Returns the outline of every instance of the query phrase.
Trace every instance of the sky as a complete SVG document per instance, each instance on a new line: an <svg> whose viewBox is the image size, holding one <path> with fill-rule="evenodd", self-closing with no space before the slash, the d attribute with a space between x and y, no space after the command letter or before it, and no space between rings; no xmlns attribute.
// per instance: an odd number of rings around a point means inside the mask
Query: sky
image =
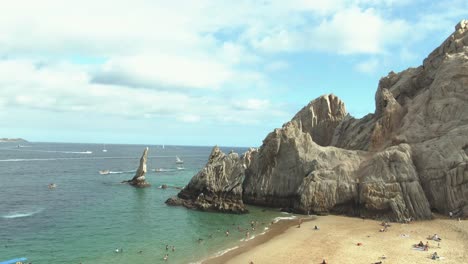
<svg viewBox="0 0 468 264"><path fill-rule="evenodd" d="M267 134L291 119L295 113L312 100L322 95L332 93L344 100L348 112L356 118L374 112L374 97L379 79L392 71L397 72L420 65L425 57L451 34L459 20L468 19L468 1L372 0L260 0L256 1L238 0L231 1L209 0L188 1L126 0L40 0L0 0L0 137L21 137L31 141L136 144L251 146L259 146Z"/></svg>

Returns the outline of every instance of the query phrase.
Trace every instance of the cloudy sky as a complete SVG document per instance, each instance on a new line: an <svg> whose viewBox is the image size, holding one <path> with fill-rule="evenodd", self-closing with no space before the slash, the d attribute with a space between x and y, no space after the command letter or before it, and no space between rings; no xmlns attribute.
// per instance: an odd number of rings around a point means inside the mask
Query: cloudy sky
<svg viewBox="0 0 468 264"><path fill-rule="evenodd" d="M391 70L399 71L416 66L453 31L456 22L468 17L468 0L431 1L409 0L269 0L247 1L194 0L190 1L120 0L40 0L0 0L0 137L23 137L32 141L65 142L127 143L195 145L258 146L267 133L280 126L311 100L323 94L334 93L344 100L348 110L353 116L360 117L374 110L374 95L379 79Z"/></svg>

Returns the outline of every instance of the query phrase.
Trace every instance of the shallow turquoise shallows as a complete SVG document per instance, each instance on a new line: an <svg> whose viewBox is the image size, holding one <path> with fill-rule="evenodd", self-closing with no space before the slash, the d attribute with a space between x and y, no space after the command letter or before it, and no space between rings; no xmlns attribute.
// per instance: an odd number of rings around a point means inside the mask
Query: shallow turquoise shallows
<svg viewBox="0 0 468 264"><path fill-rule="evenodd" d="M252 220L260 222L254 234L261 232L272 219L280 214L275 210L250 207L251 213L246 215L234 215L200 212L178 207L169 207L163 203L169 197L178 194L176 189L159 189L160 184L182 187L206 164L211 147L159 146L150 146L147 179L153 187L142 189L137 189L119 182L131 178L138 165L141 154L145 146L131 145L106 145L107 152L103 152L104 145L94 144L32 143L21 145L2 143L0 147L0 260L27 257L33 264L72 263L186 263L195 262L235 245L245 236L245 231L239 232L237 227L248 228ZM182 170L175 162L176 155L185 161ZM100 175L99 170L110 170L110 174ZM56 189L47 188L50 183L56 183ZM165 254L169 255L168 262L162 261ZM164 172L153 172L157 168L163 168ZM233 148L238 153L246 150ZM226 230L230 230L230 236L225 235ZM222 148L228 152L232 148ZM116 248L123 251L116 253Z"/></svg>

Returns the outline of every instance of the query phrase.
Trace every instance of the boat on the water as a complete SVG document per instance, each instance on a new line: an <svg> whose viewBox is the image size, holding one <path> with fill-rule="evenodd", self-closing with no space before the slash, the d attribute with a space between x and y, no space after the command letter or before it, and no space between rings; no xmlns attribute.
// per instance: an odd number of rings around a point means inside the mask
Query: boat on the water
<svg viewBox="0 0 468 264"><path fill-rule="evenodd" d="M103 152L107 152L106 146L104 144L102 151Z"/></svg>
<svg viewBox="0 0 468 264"><path fill-rule="evenodd" d="M99 174L104 175L110 174L110 170L101 170L100 169Z"/></svg>
<svg viewBox="0 0 468 264"><path fill-rule="evenodd" d="M178 165L177 170L185 170L185 168L181 166L179 166Z"/></svg>
<svg viewBox="0 0 468 264"><path fill-rule="evenodd" d="M177 155L176 158L176 164L183 164L184 162L185 161L181 160Z"/></svg>
<svg viewBox="0 0 468 264"><path fill-rule="evenodd" d="M26 260L27 262L27 258L23 257L21 258L17 258L4 261L0 261L0 264L19 264L17 263L23 264Z"/></svg>
<svg viewBox="0 0 468 264"><path fill-rule="evenodd" d="M49 189L54 189L58 186L54 183L50 183L48 186Z"/></svg>

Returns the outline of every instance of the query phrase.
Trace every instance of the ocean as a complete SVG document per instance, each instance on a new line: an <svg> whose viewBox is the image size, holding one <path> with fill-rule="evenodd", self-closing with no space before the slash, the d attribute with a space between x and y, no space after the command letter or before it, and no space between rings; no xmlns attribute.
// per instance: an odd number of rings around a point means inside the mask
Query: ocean
<svg viewBox="0 0 468 264"><path fill-rule="evenodd" d="M25 257L34 264L77 263L193 263L238 245L245 236L245 231L238 231L238 226L249 229L251 221L259 221L255 231L250 231L253 236L262 232L275 217L285 216L276 210L249 206L250 214L238 215L203 212L168 206L164 203L166 199L178 193L177 189L159 189L160 184L183 187L206 163L212 147L171 146L149 146L147 181L153 185L149 188L139 189L119 182L132 178L139 163L139 159L146 145L104 145L108 152L103 152L104 144L44 143L22 143L19 148L16 143L0 143L0 261L14 258ZM225 152L232 150L242 154L246 149L240 148L220 148ZM183 169L177 169L176 156L184 160ZM100 175L99 170L111 170L110 174ZM57 187L53 189L48 188L49 183L55 183ZM165 254L169 255L168 261L162 260ZM163 172L151 171L159 167ZM230 230L230 236L225 235L226 230ZM115 249L123 249L119 254ZM171 247L166 251L166 244Z"/></svg>

